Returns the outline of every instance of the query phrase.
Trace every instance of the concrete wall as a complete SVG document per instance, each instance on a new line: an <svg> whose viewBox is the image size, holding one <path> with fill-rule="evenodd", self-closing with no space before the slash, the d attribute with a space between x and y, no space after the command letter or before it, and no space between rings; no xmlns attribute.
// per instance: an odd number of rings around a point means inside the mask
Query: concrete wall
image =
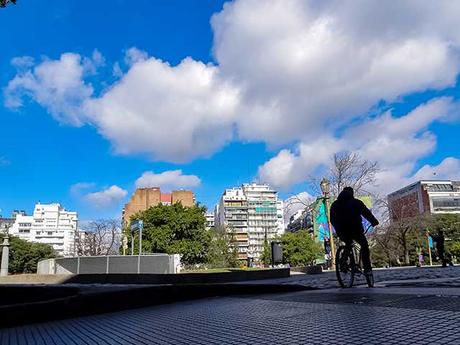
<svg viewBox="0 0 460 345"><path fill-rule="evenodd" d="M142 273L145 274L158 274L179 273L180 269L180 256L176 254L175 255L161 254L152 254L154 255L130 256L102 256L84 257L60 258L43 260L38 263L37 270L37 274L134 274Z"/></svg>

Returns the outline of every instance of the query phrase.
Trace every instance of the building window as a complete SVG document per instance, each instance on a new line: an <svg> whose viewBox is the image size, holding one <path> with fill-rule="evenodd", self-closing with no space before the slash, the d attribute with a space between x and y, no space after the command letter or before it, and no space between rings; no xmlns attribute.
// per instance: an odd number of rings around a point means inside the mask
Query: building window
<svg viewBox="0 0 460 345"><path fill-rule="evenodd" d="M452 208L459 209L460 209L460 198L432 198L433 205L434 209Z"/></svg>

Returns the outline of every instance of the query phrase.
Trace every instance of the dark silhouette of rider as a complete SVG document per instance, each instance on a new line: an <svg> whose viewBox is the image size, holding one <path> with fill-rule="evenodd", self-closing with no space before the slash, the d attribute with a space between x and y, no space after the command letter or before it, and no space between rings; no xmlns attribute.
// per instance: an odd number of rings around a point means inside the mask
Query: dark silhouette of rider
<svg viewBox="0 0 460 345"><path fill-rule="evenodd" d="M372 213L361 200L354 198L354 190L350 187L345 187L336 200L331 204L330 213L331 222L339 238L348 245L351 245L353 241L357 242L361 247L361 252L364 271L365 274L371 274L372 270L370 258L370 254L368 242L364 233L364 229L362 223L362 217L368 220L372 226L377 226L379 222Z"/></svg>

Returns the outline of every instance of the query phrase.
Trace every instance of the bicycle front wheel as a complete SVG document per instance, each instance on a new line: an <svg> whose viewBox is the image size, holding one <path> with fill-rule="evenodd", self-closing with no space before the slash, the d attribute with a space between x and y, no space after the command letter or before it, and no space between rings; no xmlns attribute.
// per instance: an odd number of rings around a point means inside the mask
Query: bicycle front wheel
<svg viewBox="0 0 460 345"><path fill-rule="evenodd" d="M355 273L354 268L355 263L354 262L353 252L348 247L344 246L340 246L337 250L336 259L336 273L337 279L339 283L342 288L349 288L353 285Z"/></svg>

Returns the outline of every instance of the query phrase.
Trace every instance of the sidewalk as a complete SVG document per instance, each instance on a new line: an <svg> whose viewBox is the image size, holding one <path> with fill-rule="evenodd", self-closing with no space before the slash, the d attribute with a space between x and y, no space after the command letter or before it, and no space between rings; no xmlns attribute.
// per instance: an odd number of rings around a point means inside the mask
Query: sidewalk
<svg viewBox="0 0 460 345"><path fill-rule="evenodd" d="M61 344L87 345L114 344L126 345L159 344L328 344L428 344L460 344L460 335L458 327L460 320L460 289L420 288L414 290L405 288L355 288L346 290L333 289L290 293L241 297L218 297L74 319L0 330L0 344L32 344L36 345Z"/></svg>
<svg viewBox="0 0 460 345"><path fill-rule="evenodd" d="M215 297L209 297L196 287L187 292L198 299L57 321L4 329L0 330L0 344L57 344L132 344L320 344L460 344L460 267L444 268L411 268L375 271L376 287L372 289L359 286L351 289L336 289L335 272L329 272L316 275L295 275L287 278L237 283L212 286ZM155 292L155 287L145 287L130 291L140 299L150 298ZM164 302L174 292L171 287L162 286ZM118 303L120 296L106 300ZM299 292L299 288L311 289ZM297 292L288 292L292 288Z"/></svg>

